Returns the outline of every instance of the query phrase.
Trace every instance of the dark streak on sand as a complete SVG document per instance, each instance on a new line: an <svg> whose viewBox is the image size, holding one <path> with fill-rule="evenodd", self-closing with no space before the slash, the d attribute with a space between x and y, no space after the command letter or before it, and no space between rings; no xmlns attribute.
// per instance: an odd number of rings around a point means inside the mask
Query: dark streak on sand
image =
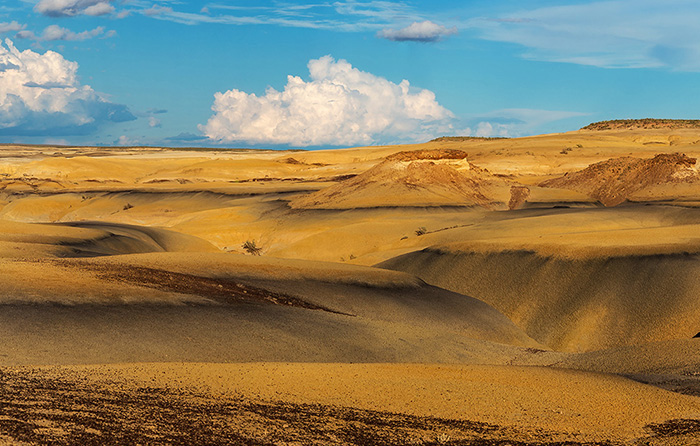
<svg viewBox="0 0 700 446"><path fill-rule="evenodd" d="M262 302L276 305L323 311L346 316L355 316L308 302L302 299L229 280L204 277L144 267L120 264L114 265L103 265L78 261L56 261L60 266L77 267L95 273L102 279L122 282L157 289L162 291L201 296L215 301L220 304L228 305L245 302Z"/></svg>

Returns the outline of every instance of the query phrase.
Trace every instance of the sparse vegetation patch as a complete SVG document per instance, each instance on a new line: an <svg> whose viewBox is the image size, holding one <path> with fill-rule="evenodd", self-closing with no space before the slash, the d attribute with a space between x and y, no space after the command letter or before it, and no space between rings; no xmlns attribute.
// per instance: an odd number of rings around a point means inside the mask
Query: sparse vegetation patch
<svg viewBox="0 0 700 446"><path fill-rule="evenodd" d="M249 254L258 256L261 255L262 248L258 246L257 245L255 241L256 240L247 240L242 246L243 249Z"/></svg>

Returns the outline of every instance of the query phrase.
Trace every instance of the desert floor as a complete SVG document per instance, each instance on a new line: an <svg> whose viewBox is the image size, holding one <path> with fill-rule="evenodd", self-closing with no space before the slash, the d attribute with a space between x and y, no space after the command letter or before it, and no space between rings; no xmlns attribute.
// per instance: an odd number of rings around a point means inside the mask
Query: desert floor
<svg viewBox="0 0 700 446"><path fill-rule="evenodd" d="M240 444L245 445L681 445L700 444L700 338L700 245L700 130L623 128L508 139L452 138L416 145L320 151L288 151L0 146L0 445Z"/></svg>

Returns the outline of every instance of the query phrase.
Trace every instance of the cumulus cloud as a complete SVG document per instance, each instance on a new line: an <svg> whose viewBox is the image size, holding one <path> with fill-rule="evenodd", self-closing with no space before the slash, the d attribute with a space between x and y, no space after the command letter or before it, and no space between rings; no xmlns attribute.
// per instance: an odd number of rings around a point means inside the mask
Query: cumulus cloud
<svg viewBox="0 0 700 446"><path fill-rule="evenodd" d="M445 27L428 20L420 22L415 22L405 28L399 29L384 29L378 32L377 36L383 38L394 41L432 42L437 42L448 36L458 33L456 27L450 28Z"/></svg>
<svg viewBox="0 0 700 446"><path fill-rule="evenodd" d="M89 86L80 84L77 76L78 64L65 59L58 53L51 51L41 54L28 50L20 52L9 39L5 39L5 45L0 44L0 66L7 67L0 72L0 135L35 136L56 136L88 134L93 132L102 124L110 122L123 122L136 119L125 106L108 102Z"/></svg>
<svg viewBox="0 0 700 446"><path fill-rule="evenodd" d="M326 56L309 62L310 82L290 74L283 92L269 87L262 97L234 89L223 93L216 93L212 108L214 114L205 125L200 125L200 131L213 140L221 142L239 141L255 144L282 144L295 146L328 145L334 146L424 140L449 130L453 114L438 103L434 93L428 90L412 88L406 79L397 84L386 79L354 68L346 61Z"/></svg>
<svg viewBox="0 0 700 446"><path fill-rule="evenodd" d="M99 16L112 13L115 9L111 4L112 0L41 0L35 5L34 10L39 13L51 17L70 17L80 15Z"/></svg>
<svg viewBox="0 0 700 446"><path fill-rule="evenodd" d="M22 30L27 26L17 23L19 22L13 21L11 22L0 22L0 34L11 32L17 32Z"/></svg>

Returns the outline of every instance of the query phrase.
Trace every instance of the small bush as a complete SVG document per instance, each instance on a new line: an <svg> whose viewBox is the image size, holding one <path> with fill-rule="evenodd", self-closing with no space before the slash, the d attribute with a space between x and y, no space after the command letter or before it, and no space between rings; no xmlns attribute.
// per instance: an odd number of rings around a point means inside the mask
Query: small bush
<svg viewBox="0 0 700 446"><path fill-rule="evenodd" d="M415 232L415 233L417 236L421 236L427 234L428 231L427 230L425 227L419 227Z"/></svg>
<svg viewBox="0 0 700 446"><path fill-rule="evenodd" d="M129 203L128 203L124 205L123 210L126 211L134 207L134 206Z"/></svg>
<svg viewBox="0 0 700 446"><path fill-rule="evenodd" d="M440 444L445 444L449 442L450 442L451 439L450 436L444 433L440 433L436 438L437 443Z"/></svg>
<svg viewBox="0 0 700 446"><path fill-rule="evenodd" d="M243 249L249 254L258 256L261 255L262 248L257 246L255 241L253 240L247 240L242 246Z"/></svg>

